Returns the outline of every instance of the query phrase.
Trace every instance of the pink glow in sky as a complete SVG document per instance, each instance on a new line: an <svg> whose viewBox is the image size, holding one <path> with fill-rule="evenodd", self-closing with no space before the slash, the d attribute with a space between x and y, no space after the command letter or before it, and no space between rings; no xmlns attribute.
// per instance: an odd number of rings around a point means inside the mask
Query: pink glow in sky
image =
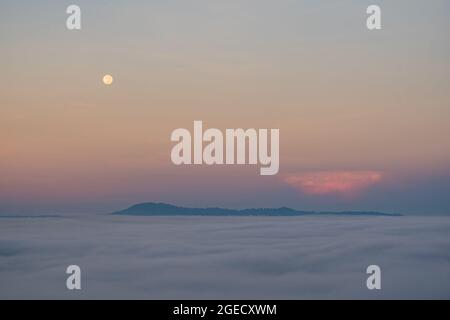
<svg viewBox="0 0 450 320"><path fill-rule="evenodd" d="M313 195L336 194L340 194L347 195L359 193L370 186L380 182L384 176L381 172L373 171L321 171L319 172L312 172L301 174L287 175L283 180L293 187L306 194Z"/></svg>

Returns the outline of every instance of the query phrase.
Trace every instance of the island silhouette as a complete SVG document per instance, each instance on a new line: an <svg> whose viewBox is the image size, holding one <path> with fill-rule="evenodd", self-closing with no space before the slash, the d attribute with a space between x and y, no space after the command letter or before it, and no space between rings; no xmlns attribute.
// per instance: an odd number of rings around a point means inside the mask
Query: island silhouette
<svg viewBox="0 0 450 320"><path fill-rule="evenodd" d="M111 213L114 215L147 216L295 216L318 215L351 216L402 216L402 214L394 213L387 213L372 211L301 211L286 207L274 208L260 208L238 209L232 209L215 207L203 208L194 208L177 206L165 203L146 202L133 205L123 210Z"/></svg>

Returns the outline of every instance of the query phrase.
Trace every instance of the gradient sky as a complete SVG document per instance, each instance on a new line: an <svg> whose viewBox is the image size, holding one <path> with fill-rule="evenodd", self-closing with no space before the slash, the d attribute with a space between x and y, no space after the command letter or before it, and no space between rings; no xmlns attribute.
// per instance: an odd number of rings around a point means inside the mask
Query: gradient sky
<svg viewBox="0 0 450 320"><path fill-rule="evenodd" d="M311 1L288 0L168 1L8 1L0 0L0 213L61 212L106 212L144 201L161 201L190 206L269 207L286 206L309 210L376 210L394 212L432 214L450 214L450 19L450 3L445 0L423 1ZM222 166L176 167L170 161L170 133L177 128L192 128L193 120L202 120L206 128L280 128L280 174L269 177L260 176L258 167ZM375 3L381 5L383 30L369 32L365 26L367 6ZM65 25L67 6L74 3L82 8L82 31L68 31ZM112 86L102 85L101 78L111 72L115 80Z"/></svg>

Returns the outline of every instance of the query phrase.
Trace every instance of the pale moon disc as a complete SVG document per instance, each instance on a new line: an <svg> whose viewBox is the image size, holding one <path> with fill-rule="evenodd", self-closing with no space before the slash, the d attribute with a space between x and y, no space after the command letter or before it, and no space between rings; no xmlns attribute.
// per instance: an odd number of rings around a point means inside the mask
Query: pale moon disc
<svg viewBox="0 0 450 320"><path fill-rule="evenodd" d="M103 79L103 83L106 85L110 85L112 84L114 79L113 78L110 74L105 74L107 75L104 75Z"/></svg>

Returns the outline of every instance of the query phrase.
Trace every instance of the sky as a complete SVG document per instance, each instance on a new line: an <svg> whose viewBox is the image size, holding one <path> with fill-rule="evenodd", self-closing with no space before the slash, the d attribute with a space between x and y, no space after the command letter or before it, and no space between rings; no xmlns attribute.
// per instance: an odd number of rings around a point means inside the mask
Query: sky
<svg viewBox="0 0 450 320"><path fill-rule="evenodd" d="M446 0L422 1L287 1L248 0L244 1L111 1L0 1L0 213L65 212L111 212L138 202L159 201L188 206L261 207L288 206L302 210L373 210L414 214L450 214L450 44L448 40L450 4ZM175 166L171 161L171 132L179 127L192 130L193 120L201 120L207 128L280 128L280 172L274 176L260 176L256 166ZM382 8L382 30L370 31L366 28L366 7L376 2ZM74 3L81 7L82 30L66 29L66 7ZM114 76L114 83L106 87L101 80L106 73Z"/></svg>

